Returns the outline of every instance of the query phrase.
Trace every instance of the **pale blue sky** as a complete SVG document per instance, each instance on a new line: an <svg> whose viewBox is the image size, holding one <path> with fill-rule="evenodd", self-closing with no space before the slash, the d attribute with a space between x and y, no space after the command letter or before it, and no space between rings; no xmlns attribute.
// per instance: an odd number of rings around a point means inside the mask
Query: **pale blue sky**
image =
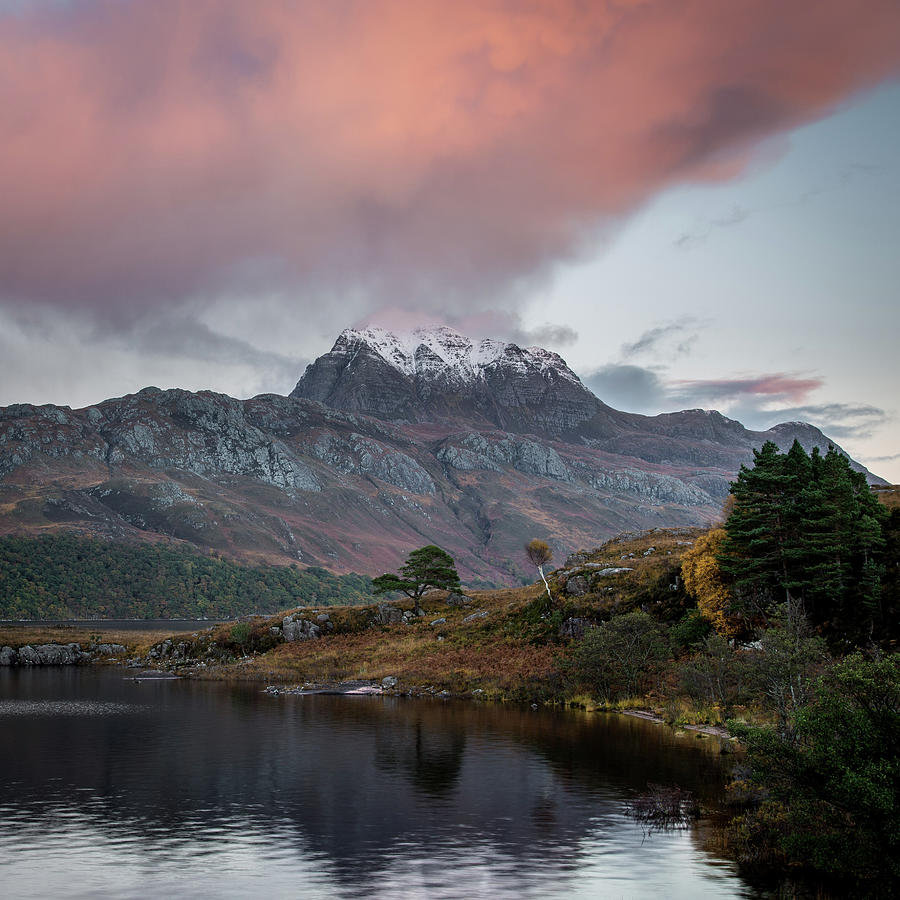
<svg viewBox="0 0 900 900"><path fill-rule="evenodd" d="M893 481L900 481L900 459L877 459L900 453L900 360L897 349L900 315L900 86L890 85L856 99L831 117L776 139L748 175L723 184L678 187L665 192L632 217L588 263L561 268L553 285L530 303L524 324L533 328L546 321L578 323L578 341L561 349L570 363L611 404L649 413L664 412L693 395L697 406L716 406L751 425L768 426L784 418L778 409L845 404L848 409L809 411L803 417L834 432L836 423L856 427L852 434L833 434L852 452ZM781 372L801 379L820 378L824 383L800 403L739 393L732 398L710 397L700 388L678 388L677 381L736 379ZM671 333L631 357L621 349L659 326L672 326ZM589 379L592 371L619 364L652 370L661 383L652 383L642 373L608 369L603 377Z"/></svg>

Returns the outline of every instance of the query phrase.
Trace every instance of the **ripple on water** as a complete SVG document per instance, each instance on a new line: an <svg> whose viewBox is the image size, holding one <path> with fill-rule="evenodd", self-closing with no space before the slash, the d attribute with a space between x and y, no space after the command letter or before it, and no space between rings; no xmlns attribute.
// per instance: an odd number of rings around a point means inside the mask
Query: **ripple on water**
<svg viewBox="0 0 900 900"><path fill-rule="evenodd" d="M76 700L0 700L0 716L45 716L49 717L68 716L108 716L141 711L144 707L138 705L104 701Z"/></svg>

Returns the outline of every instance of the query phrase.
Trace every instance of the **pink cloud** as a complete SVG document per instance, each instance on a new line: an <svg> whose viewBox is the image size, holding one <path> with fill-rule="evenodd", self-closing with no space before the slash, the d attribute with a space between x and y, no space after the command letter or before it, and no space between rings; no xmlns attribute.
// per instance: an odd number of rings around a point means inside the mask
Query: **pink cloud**
<svg viewBox="0 0 900 900"><path fill-rule="evenodd" d="M655 192L676 181L730 178L742 168L763 139L827 112L849 95L900 71L900 7L895 0L730 0L627 0L617 3L402 0L349 0L339 3L224 0L89 0L0 18L0 296L95 308L110 315L132 316L147 304L173 302L238 282L247 289L276 286L302 291L324 285L369 291L380 305L437 305L454 291L460 319L476 310L483 297L578 251L589 231L628 212Z"/></svg>
<svg viewBox="0 0 900 900"><path fill-rule="evenodd" d="M743 396L769 397L796 403L803 403L810 393L824 385L826 379L819 377L803 378L777 373L742 379L702 380L683 380L675 382L680 393L713 399L721 400Z"/></svg>

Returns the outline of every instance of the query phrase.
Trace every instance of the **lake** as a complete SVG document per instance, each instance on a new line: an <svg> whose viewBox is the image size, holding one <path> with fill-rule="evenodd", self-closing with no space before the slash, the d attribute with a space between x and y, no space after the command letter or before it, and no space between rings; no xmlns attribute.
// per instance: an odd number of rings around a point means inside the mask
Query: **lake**
<svg viewBox="0 0 900 900"><path fill-rule="evenodd" d="M729 864L704 850L710 824L701 820L689 830L648 834L625 813L625 802L651 782L691 789L701 802L714 803L720 796L726 772L715 743L632 718L472 703L363 696L269 696L260 685L238 686L177 680L136 681L122 668L0 669L0 892L7 898L80 897L122 898L191 897L482 898L737 897L754 895Z"/></svg>

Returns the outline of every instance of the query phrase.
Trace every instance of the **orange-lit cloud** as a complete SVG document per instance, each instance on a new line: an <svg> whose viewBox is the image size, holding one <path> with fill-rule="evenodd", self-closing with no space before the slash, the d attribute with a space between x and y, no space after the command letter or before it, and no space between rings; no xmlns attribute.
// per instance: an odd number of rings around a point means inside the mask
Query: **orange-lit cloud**
<svg viewBox="0 0 900 900"><path fill-rule="evenodd" d="M0 298L90 307L127 317L147 306L228 288L353 289L399 306L470 297L476 301L577 252L594 229L627 213L660 189L677 181L728 178L739 172L763 139L825 113L851 94L900 71L900 3L890 0L610 0L606 2L516 0L344 0L334 3L281 0L87 0L0 16Z"/></svg>

